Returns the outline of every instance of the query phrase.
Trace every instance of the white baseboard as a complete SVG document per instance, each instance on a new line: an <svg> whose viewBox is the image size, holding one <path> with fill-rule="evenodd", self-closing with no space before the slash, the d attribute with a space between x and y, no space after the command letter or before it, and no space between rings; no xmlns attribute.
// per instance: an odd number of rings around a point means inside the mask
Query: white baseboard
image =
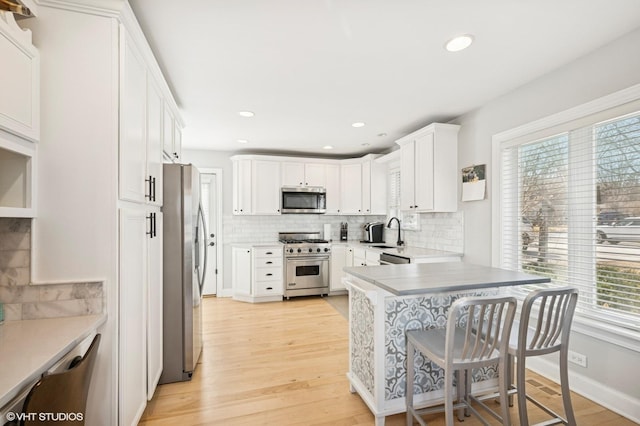
<svg viewBox="0 0 640 426"><path fill-rule="evenodd" d="M606 387L601 383L577 373L574 371L569 371L569 381L571 390L592 401L630 420L640 424L640 400L610 387ZM559 370L557 364L544 359L541 357L532 357L527 359L527 368L559 384Z"/></svg>

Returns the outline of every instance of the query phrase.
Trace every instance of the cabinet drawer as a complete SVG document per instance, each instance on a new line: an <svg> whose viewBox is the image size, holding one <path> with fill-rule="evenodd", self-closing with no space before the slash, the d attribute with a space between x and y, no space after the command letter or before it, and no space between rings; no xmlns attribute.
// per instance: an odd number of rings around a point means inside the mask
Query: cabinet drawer
<svg viewBox="0 0 640 426"><path fill-rule="evenodd" d="M283 286L282 281L272 282L257 282L255 286L255 296L279 295L283 295Z"/></svg>
<svg viewBox="0 0 640 426"><path fill-rule="evenodd" d="M254 247L255 258L282 258L283 254L283 247Z"/></svg>
<svg viewBox="0 0 640 426"><path fill-rule="evenodd" d="M255 271L254 279L256 283L261 282L274 281L278 281L282 282L282 267L265 267L263 268L256 268Z"/></svg>
<svg viewBox="0 0 640 426"><path fill-rule="evenodd" d="M261 258L256 258L254 262L255 267L259 268L266 267L280 267L283 265L283 261L282 257L259 257Z"/></svg>

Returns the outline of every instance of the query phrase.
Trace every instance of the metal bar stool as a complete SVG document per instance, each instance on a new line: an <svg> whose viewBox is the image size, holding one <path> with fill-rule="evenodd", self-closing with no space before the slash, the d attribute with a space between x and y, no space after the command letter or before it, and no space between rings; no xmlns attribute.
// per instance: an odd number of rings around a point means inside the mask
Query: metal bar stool
<svg viewBox="0 0 640 426"><path fill-rule="evenodd" d="M564 424L575 426L576 422L571 402L568 378L568 345L571 325L578 297L578 290L571 287L556 288L535 290L528 294L523 303L517 335L512 335L509 347L509 383L513 384L514 359L517 358L517 387L510 386L510 393L516 392L518 397L518 407L521 426L528 426L529 422L526 403L527 399L554 418L538 425ZM561 416L530 396L526 394L525 379L526 358L547 354L559 351L559 363L561 388L563 403L566 419Z"/></svg>
<svg viewBox="0 0 640 426"><path fill-rule="evenodd" d="M508 339L510 335L516 308L516 299L512 297L463 297L454 302L450 308L445 329L439 329L407 331L406 419L408 426L412 426L414 417L420 425L427 426L421 416L425 414L444 411L447 426L452 426L454 409L458 410L458 418L462 420L463 411L466 415L469 410L479 417L483 423L487 424L477 411L471 405L472 400L487 409L485 405L470 394L471 380L471 369L498 364L501 411L501 417L489 409L489 413L501 421L505 425L510 425L509 409L507 401L507 362ZM417 410L413 405L414 383L414 366L415 350L419 351L432 362L445 370L444 398L444 406ZM458 402L453 404L453 372L457 373L457 390Z"/></svg>

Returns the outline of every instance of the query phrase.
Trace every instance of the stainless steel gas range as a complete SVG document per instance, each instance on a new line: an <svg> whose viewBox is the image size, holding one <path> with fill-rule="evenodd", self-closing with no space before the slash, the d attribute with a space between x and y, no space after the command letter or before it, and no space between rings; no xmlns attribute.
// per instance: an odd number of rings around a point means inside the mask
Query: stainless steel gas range
<svg viewBox="0 0 640 426"><path fill-rule="evenodd" d="M320 232L300 233L280 232L278 240L284 244L285 271L286 271L284 295L287 299L294 296L321 295L329 294L330 246L328 241L319 238Z"/></svg>

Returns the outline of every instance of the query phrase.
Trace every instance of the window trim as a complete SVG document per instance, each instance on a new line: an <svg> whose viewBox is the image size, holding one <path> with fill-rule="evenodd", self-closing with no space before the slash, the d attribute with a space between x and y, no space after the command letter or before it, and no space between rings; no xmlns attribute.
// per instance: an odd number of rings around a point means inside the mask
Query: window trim
<svg viewBox="0 0 640 426"><path fill-rule="evenodd" d="M633 86L569 109L523 125L518 127L495 134L492 138L492 154L493 180L491 188L494 195L492 199L492 266L501 268L502 262L502 228L503 222L502 211L503 205L501 186L502 188L502 157L501 150L504 146L516 144L519 139L538 139L556 134L569 129L569 124L574 128L577 121L584 120L591 122L613 117L638 110L640 103L640 83ZM592 318L576 312L575 322L577 331L601 340L640 352L640 334L615 325L599 323ZM605 116L601 119L596 116L600 114Z"/></svg>

